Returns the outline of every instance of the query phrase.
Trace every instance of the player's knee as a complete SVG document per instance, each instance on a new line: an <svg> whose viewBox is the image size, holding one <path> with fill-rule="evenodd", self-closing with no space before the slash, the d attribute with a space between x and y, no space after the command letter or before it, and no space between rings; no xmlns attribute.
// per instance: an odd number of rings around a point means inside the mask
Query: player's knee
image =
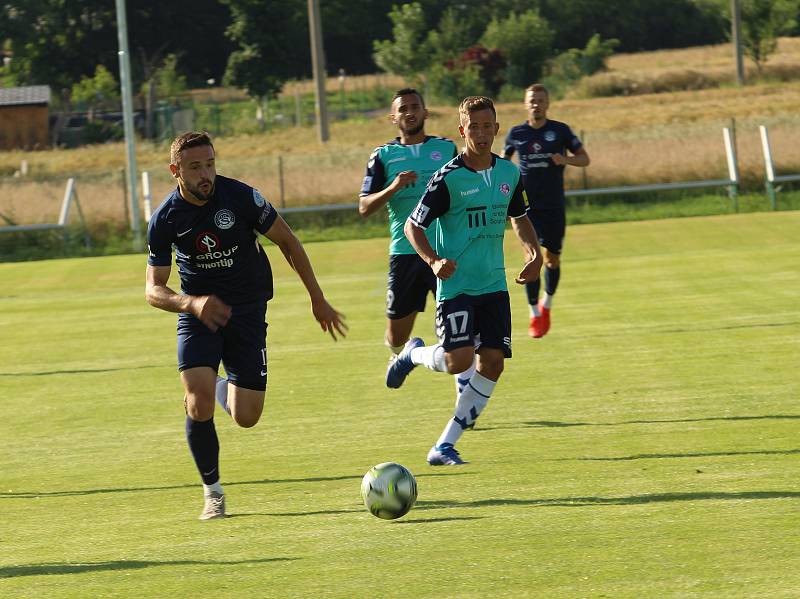
<svg viewBox="0 0 800 599"><path fill-rule="evenodd" d="M544 258L545 258L545 264L546 268L553 270L560 266L560 257L558 254L554 254L546 251Z"/></svg>
<svg viewBox="0 0 800 599"><path fill-rule="evenodd" d="M445 363L450 374L459 374L469 369L472 364L474 359L474 355L463 352L447 352L445 355Z"/></svg>
<svg viewBox="0 0 800 599"><path fill-rule="evenodd" d="M213 417L214 407L214 398L201 393L186 393L184 399L184 403L186 414L193 420L200 422L206 421Z"/></svg>

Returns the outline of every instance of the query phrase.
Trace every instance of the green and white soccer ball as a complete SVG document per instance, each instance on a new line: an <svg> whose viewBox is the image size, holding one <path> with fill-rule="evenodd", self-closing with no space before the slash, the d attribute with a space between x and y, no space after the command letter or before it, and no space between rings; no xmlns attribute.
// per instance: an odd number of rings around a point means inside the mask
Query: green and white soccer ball
<svg viewBox="0 0 800 599"><path fill-rule="evenodd" d="M375 516L384 519L396 519L406 514L414 504L417 498L417 487L415 477L406 467L394 462L385 462L372 467L363 478L361 486L361 494L366 508Z"/></svg>

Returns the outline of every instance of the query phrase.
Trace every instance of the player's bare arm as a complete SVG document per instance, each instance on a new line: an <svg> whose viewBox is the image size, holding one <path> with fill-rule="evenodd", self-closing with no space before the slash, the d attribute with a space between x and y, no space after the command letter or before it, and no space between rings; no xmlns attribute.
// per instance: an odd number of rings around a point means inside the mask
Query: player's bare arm
<svg viewBox="0 0 800 599"><path fill-rule="evenodd" d="M312 312L322 329L330 334L335 342L338 335L344 337L348 328L344 320L344 316L333 308L326 300L317 280L307 254L301 243L294 233L280 215L264 235L279 247L288 263L297 274L306 288L312 305Z"/></svg>
<svg viewBox="0 0 800 599"><path fill-rule="evenodd" d="M169 312L182 313L191 313L207 326L210 330L215 331L220 327L226 325L231 315L231 307L214 295L194 296L177 293L167 285L171 270L171 266L154 266L148 265L146 273L146 299L149 304L155 307Z"/></svg>
<svg viewBox="0 0 800 599"><path fill-rule="evenodd" d="M526 262L523 268L515 279L515 283L523 284L537 280L539 277L543 262L542 252L538 241L538 237L530 220L526 215L516 218L511 218L512 229L522 245L526 258Z"/></svg>
<svg viewBox="0 0 800 599"><path fill-rule="evenodd" d="M433 249L428 240L424 230L410 220L407 220L404 226L404 232L411 244L423 260L429 265L436 276L444 281L450 278L457 268L457 264L455 261L440 257Z"/></svg>
<svg viewBox="0 0 800 599"><path fill-rule="evenodd" d="M374 213L385 205L394 196L396 192L406 187L414 185L419 177L415 171L401 171L395 178L389 186L378 192L364 196L359 198L359 213L362 217L366 217Z"/></svg>
<svg viewBox="0 0 800 599"><path fill-rule="evenodd" d="M590 158L585 149L581 146L573 155L553 154L551 157L553 163L560 166L563 165L567 165L579 167L587 167L590 163Z"/></svg>

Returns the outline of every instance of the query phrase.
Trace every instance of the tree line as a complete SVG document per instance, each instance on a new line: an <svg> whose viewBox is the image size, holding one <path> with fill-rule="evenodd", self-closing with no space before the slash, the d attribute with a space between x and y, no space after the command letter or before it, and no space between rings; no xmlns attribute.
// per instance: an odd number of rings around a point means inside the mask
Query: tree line
<svg viewBox="0 0 800 599"><path fill-rule="evenodd" d="M413 78L422 74L444 94L478 86L492 93L505 84L521 85L548 73L566 80L602 67L602 59L613 51L629 52L719 43L728 39L730 29L729 0L511 0L417 0L411 4L392 0L320 0L328 73L370 74L379 68ZM151 97L181 88L223 84L244 88L255 98L275 95L287 80L309 78L311 66L308 38L307 0L173 0L169 2L127 1L127 18L135 89ZM113 96L118 65L115 4L109 0L8 0L0 6L0 39L3 61L0 71L3 86L45 84L54 88L57 102ZM800 0L741 0L745 40L755 61L763 61L773 49L776 36L798 34L797 17Z"/></svg>

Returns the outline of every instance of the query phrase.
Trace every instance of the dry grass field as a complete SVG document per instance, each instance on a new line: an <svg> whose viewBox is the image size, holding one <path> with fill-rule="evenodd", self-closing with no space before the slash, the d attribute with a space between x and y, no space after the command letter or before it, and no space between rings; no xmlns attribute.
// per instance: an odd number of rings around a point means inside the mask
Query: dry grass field
<svg viewBox="0 0 800 599"><path fill-rule="evenodd" d="M586 171L568 168L567 184L570 188L723 178L727 175L722 130L735 119L740 170L745 184L757 189L764 171L757 125L768 125L778 172L800 172L800 158L794 142L800 132L800 81L757 83L741 89L733 87L606 98L560 100L551 106L550 117L570 124L583 138L593 163ZM322 146L313 127L288 128L257 135L216 138L220 173L243 179L262 190L276 205L281 204L278 158L283 158L284 205L291 206L355 202L368 156L373 148L392 138L396 133L384 115L331 124L331 141ZM126 162L122 143L68 150L0 153L0 172L14 171L24 158L36 179L0 179L0 213L20 223L56 221L67 176L77 176L80 202L89 221L119 220L125 215L120 171ZM715 69L733 68L729 45L618 56L610 60L611 72L654 73L675 67ZM142 142L137 147L138 167L151 173L154 204L174 187L167 169L168 147ZM432 105L427 131L452 138L458 137L455 106ZM500 152L507 128L527 118L522 103L497 106L501 132L494 151ZM800 40L784 40L769 64L800 60Z"/></svg>

